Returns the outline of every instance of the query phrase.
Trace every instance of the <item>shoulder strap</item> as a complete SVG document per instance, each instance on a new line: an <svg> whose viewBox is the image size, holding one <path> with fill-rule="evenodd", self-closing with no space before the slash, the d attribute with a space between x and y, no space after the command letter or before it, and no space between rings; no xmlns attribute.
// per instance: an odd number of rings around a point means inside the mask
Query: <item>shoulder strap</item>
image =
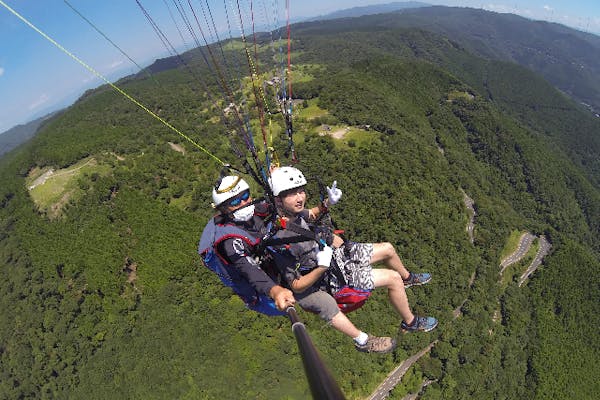
<svg viewBox="0 0 600 400"><path fill-rule="evenodd" d="M285 229L287 229L295 233L299 234L299 235L308 239L317 241L318 240L314 232L299 225L294 223L288 222Z"/></svg>
<svg viewBox="0 0 600 400"><path fill-rule="evenodd" d="M297 224L288 222L285 229L286 229L298 234L297 236L293 236L281 238L275 238L271 237L263 240L262 246L275 246L283 244L287 244L296 243L307 241L313 241L317 242L321 246L322 244L315 234L315 233L308 229L306 229Z"/></svg>

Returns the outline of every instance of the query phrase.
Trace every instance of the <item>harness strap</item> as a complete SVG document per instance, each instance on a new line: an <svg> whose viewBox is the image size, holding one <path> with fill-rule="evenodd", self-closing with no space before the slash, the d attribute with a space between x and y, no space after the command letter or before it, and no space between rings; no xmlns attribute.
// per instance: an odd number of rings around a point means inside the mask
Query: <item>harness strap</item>
<svg viewBox="0 0 600 400"><path fill-rule="evenodd" d="M262 242L263 246L267 247L270 246L278 246L284 244L289 244L310 241L314 240L315 239L308 238L301 235L296 236L283 238L273 238L267 239Z"/></svg>
<svg viewBox="0 0 600 400"><path fill-rule="evenodd" d="M318 241L318 239L314 232L299 225L294 223L288 222L285 229L287 229L304 237L311 240Z"/></svg>
<svg viewBox="0 0 600 400"><path fill-rule="evenodd" d="M315 234L315 233L296 224L288 222L284 228L298 234L298 236L294 236L279 238L273 238L277 232L277 228L273 229L269 229L269 233L263 237L257 247L257 252L260 256L268 246L278 246L284 244L289 244L310 241L316 241L321 248L322 245L320 241Z"/></svg>

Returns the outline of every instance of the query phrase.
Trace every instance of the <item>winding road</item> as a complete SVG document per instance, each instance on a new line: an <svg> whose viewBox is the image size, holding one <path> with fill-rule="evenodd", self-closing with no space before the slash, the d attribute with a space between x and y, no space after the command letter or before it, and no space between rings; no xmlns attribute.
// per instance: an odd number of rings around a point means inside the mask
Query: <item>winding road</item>
<svg viewBox="0 0 600 400"><path fill-rule="evenodd" d="M367 400L382 400L388 397L389 394L415 362L430 351L439 340L435 340L426 347L414 355L405 360L393 370L388 375ZM500 276L506 268L522 259L528 252L536 236L528 232L520 236L518 247L514 252L503 260L500 265L501 269ZM523 284L528 277L537 269L551 248L551 244L544 236L540 236L540 247L534 259L527 269L519 279L519 288ZM467 231L472 244L474 242L473 236L474 226L474 218L476 214L473 200L461 189L464 195L464 202L471 215L470 221L467 227ZM421 390L434 381L426 380L423 384L419 392L409 394L402 400L413 400L418 398ZM453 314L454 320L462 315L461 310L467 299L465 299L460 306L453 310ZM473 285L476 275L475 271L471 277L469 283L469 288Z"/></svg>
<svg viewBox="0 0 600 400"><path fill-rule="evenodd" d="M501 275L507 267L517 262L522 258L523 258L530 248L535 236L528 232L521 236L517 250L503 260L500 265L501 268L500 273Z"/></svg>
<svg viewBox="0 0 600 400"><path fill-rule="evenodd" d="M474 207L474 203L473 199L468 196L465 191L461 189L462 193L463 193L464 197L463 197L465 205L470 212L470 218L466 228L467 233L468 233L471 244L475 243L474 242L474 223L476 212Z"/></svg>
<svg viewBox="0 0 600 400"><path fill-rule="evenodd" d="M399 366L394 369L378 387L372 395L367 399L372 400L381 400L386 398L394 387L399 383L401 379L411 366L421 357L430 351L439 340L436 340L416 354L403 361Z"/></svg>
<svg viewBox="0 0 600 400"><path fill-rule="evenodd" d="M540 246L536 255L534 259L527 269L520 278L518 285L520 288L525 281L539 266L542 262L544 257L549 253L551 246L550 242L543 235L539 237L540 242Z"/></svg>

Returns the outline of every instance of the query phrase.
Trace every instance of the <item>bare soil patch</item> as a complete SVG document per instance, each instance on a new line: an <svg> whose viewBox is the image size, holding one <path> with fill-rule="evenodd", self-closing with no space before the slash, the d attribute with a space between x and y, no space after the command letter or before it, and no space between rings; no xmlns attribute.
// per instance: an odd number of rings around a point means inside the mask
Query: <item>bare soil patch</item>
<svg viewBox="0 0 600 400"><path fill-rule="evenodd" d="M172 149L185 155L185 149L180 145L170 142L168 142L169 145Z"/></svg>

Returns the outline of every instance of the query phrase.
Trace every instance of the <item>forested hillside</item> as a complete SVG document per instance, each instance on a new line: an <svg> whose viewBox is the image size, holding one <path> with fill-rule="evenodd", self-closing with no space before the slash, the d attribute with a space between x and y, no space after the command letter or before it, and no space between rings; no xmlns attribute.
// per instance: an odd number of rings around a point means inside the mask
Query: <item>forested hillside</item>
<svg viewBox="0 0 600 400"><path fill-rule="evenodd" d="M599 154L600 120L521 66L480 58L466 50L467 46L430 32L345 20L335 25L305 24L294 27L294 95L299 101L293 118L300 169L327 182L336 179L345 196L332 210L333 216L352 241L391 241L410 270L433 272L433 282L407 292L414 311L438 317L441 325L431 333L399 336L399 347L390 355L357 353L347 339L311 314L299 312L313 340L348 399L365 399L397 364L437 340L430 353L419 360L390 395L394 400L419 391L423 382L431 380L420 399L505 399L594 398L600 390L598 364L600 309L600 181ZM211 157L185 141L110 88L102 87L87 94L67 111L49 122L30 143L0 159L0 398L310 399L298 349L287 319L253 314L201 264L195 250L202 228L212 214L210 192L221 167ZM222 160L237 162L217 115L220 108L186 69L171 60L162 60L152 76L162 85L140 75L118 84ZM517 285L517 273L505 283L499 277L501 259L515 230L546 236L553 250L525 285ZM400 323L384 293L376 292L365 306L351 314L352 321L375 335L397 335ZM472 197L476 213L473 243L465 230L470 216L463 196ZM275 136L273 143L284 163L287 138ZM310 184L311 205L319 198L315 186ZM268 43L264 43L261 61L269 60ZM347 132L335 138L331 131Z"/></svg>
<svg viewBox="0 0 600 400"><path fill-rule="evenodd" d="M473 53L488 59L513 62L538 73L558 88L599 113L600 109L599 95L600 83L597 78L600 71L600 37L546 21L534 21L512 14L491 12L479 9L434 6L409 8L393 13L370 16L364 16L353 21L353 30L362 27L369 30L375 28L386 30L396 28L416 28L440 34ZM345 21L328 21L326 29L340 29L340 25L346 25Z"/></svg>
<svg viewBox="0 0 600 400"><path fill-rule="evenodd" d="M480 10L442 7L423 7L402 12L355 18L350 24L345 20L333 20L323 24L308 23L299 25L296 31L310 42L311 56L323 60L350 62L383 54L428 60L455 75L478 90L480 94L530 128L553 137L579 167L590 171L588 178L600 186L597 176L600 171L600 139L595 130L600 102L594 99L600 92L600 38L561 26L529 21L510 14L498 14ZM557 96L555 90L544 79L578 101L592 105L596 111L591 113L583 106L578 107L565 96ZM434 44L429 46L422 46L423 41ZM346 46L345 40L352 42L352 46ZM538 72L540 76L533 75L530 71ZM363 40L356 40L355 36L361 36ZM474 54L482 57L472 57L468 54ZM371 33L365 37L365 30Z"/></svg>

